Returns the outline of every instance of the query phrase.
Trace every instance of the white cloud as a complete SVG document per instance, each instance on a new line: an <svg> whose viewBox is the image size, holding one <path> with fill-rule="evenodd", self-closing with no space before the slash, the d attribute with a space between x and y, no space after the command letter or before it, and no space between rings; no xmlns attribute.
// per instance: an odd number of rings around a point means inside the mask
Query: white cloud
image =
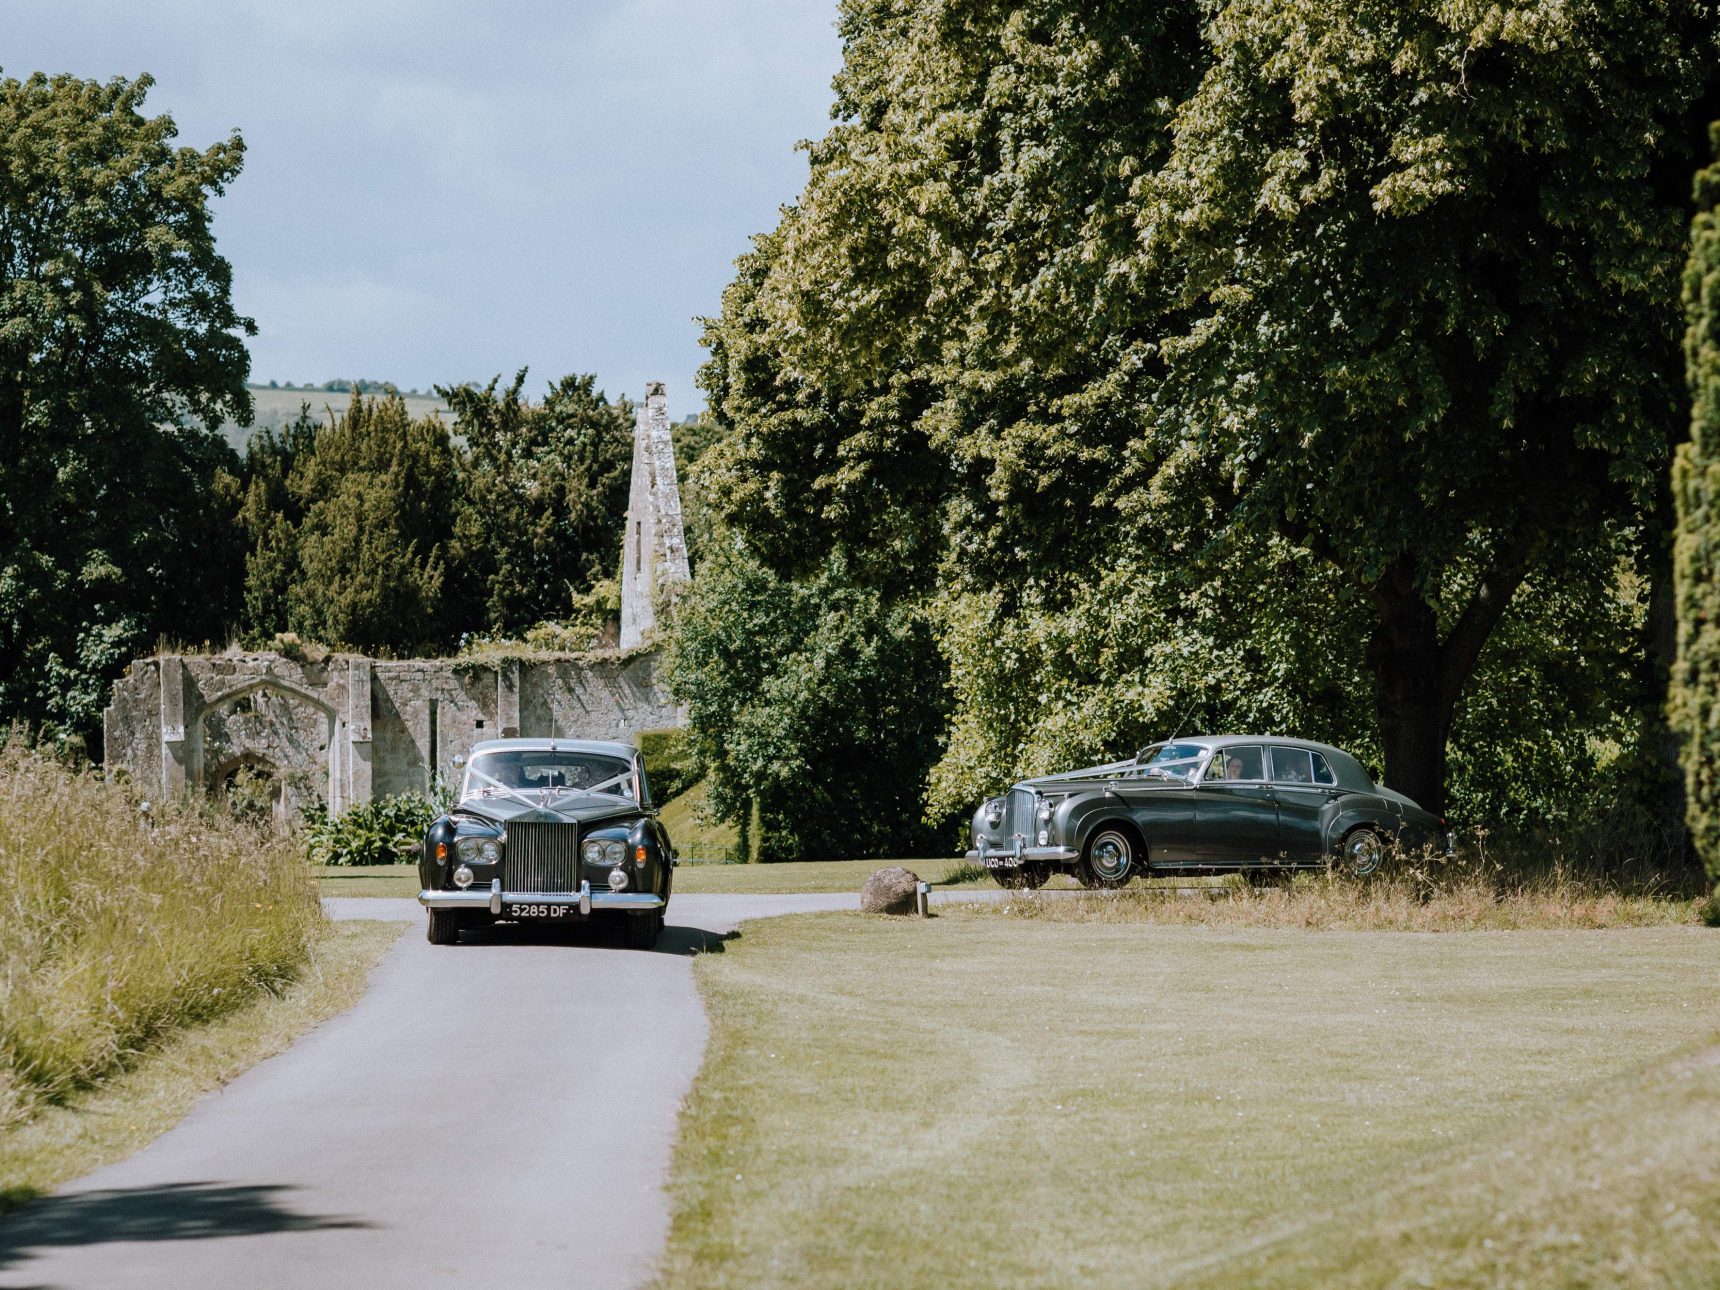
<svg viewBox="0 0 1720 1290"><path fill-rule="evenodd" d="M5 73L63 70L100 78L151 70L159 80L149 106L175 115L184 142L201 144L240 128L249 148L245 172L220 204L216 232L235 269L237 304L260 324L253 350L256 379L304 380L363 375L419 386L533 366L535 382L569 370L595 370L610 392L638 391L646 379L668 379L677 407L692 407L691 375L701 357L691 315L714 312L733 260L803 184L805 163L792 144L827 128L830 79L840 61L833 0L581 0L574 4L417 0L411 5L339 0L172 0L147 6L86 0L9 0Z"/></svg>

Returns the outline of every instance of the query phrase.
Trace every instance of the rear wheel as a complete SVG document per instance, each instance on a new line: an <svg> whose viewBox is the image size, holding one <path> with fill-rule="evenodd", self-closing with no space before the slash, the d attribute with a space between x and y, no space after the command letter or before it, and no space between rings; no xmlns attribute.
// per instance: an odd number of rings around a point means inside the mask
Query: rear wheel
<svg viewBox="0 0 1720 1290"><path fill-rule="evenodd" d="M660 908L647 914L633 915L624 915L624 942L628 949L646 950L653 948L664 926L665 920L664 910Z"/></svg>
<svg viewBox="0 0 1720 1290"><path fill-rule="evenodd" d="M1090 840L1077 870L1077 878L1085 887L1119 888L1127 884L1139 868L1138 842L1121 828L1107 827L1101 829Z"/></svg>
<svg viewBox="0 0 1720 1290"><path fill-rule="evenodd" d="M458 942L461 923L460 911L451 909L432 909L428 910L427 940L433 945L452 945Z"/></svg>

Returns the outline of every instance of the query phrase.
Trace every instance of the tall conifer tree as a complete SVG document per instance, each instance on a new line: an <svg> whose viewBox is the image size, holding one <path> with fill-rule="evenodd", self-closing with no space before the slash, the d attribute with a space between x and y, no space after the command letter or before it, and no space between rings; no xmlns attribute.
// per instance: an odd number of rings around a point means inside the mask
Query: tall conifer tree
<svg viewBox="0 0 1720 1290"><path fill-rule="evenodd" d="M1696 212L1683 292L1687 323L1685 350L1692 401L1691 440L1680 448L1674 467L1674 490L1678 516L1674 569L1678 632L1678 653L1671 684L1670 711L1673 723L1684 739L1683 756L1687 790L1687 821L1695 845L1711 876L1720 881L1720 380L1720 174L1719 161L1698 173L1695 186ZM1713 131L1713 145L1720 152L1720 124Z"/></svg>

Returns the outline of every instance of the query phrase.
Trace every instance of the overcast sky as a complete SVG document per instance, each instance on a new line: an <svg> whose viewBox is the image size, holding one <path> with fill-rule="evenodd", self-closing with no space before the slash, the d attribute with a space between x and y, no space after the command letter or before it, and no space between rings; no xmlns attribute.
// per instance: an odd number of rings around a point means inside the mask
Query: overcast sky
<svg viewBox="0 0 1720 1290"><path fill-rule="evenodd" d="M218 244L234 266L236 307L254 318L253 381L319 382L338 377L392 380L405 388L488 377L530 365L529 391L568 371L595 371L608 394L639 396L646 380L664 379L677 420L700 404L691 380L703 354L693 316L715 313L734 259L802 188L807 165L795 142L824 133L839 56L834 0L413 0L411 4L357 0L0 0L0 67L8 77L40 70L102 79L148 71L157 79L145 109L174 117L183 143L205 145L237 128L248 145L244 171L215 209Z"/></svg>

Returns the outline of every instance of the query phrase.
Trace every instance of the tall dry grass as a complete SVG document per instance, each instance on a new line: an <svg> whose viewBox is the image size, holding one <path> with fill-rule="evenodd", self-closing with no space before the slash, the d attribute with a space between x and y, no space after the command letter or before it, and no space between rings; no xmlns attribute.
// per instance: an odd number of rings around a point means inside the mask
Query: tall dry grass
<svg viewBox="0 0 1720 1290"><path fill-rule="evenodd" d="M1701 885L1652 865L1602 867L1577 863L1559 850L1514 842L1501 848L1480 832L1465 839L1453 857L1436 852L1389 851L1377 874L1361 880L1334 870L1281 875L1252 885L1238 878L1216 886L1081 892L1018 892L1001 901L961 913L1067 922L1141 922L1212 926L1439 932L1481 930L1571 929L1692 924L1703 921Z"/></svg>
<svg viewBox="0 0 1720 1290"><path fill-rule="evenodd" d="M13 735L0 746L0 1125L26 1116L33 1106L116 1072L167 1030L214 1017L292 979L325 924L314 888L295 843L199 802L157 802L147 812L118 786L60 764Z"/></svg>

